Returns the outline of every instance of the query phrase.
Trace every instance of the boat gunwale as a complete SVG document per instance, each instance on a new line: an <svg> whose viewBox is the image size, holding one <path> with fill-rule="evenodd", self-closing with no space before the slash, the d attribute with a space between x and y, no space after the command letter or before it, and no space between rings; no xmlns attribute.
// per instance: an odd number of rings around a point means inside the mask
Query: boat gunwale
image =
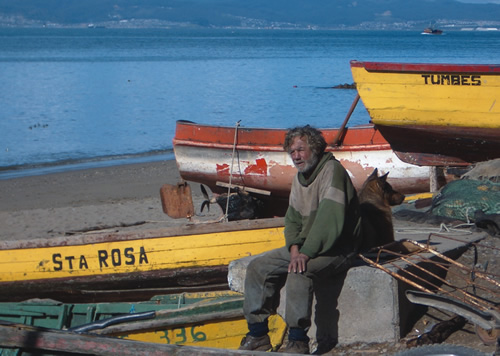
<svg viewBox="0 0 500 356"><path fill-rule="evenodd" d="M288 129L274 128L252 127L236 127L201 124L192 121L178 120L176 123L176 132L172 141L174 150L180 146L203 147L230 150L234 148L241 150L271 152L284 152L282 141ZM375 125L371 124L364 124L347 127L343 130L339 128L317 128L324 133L328 145L327 151L335 152L342 151L371 151L390 150L390 144L385 140L377 129ZM338 145L332 143L339 132L342 132L341 138ZM234 145L234 134L236 130L243 136L238 138L238 142ZM276 138L277 135L282 135L282 138Z"/></svg>
<svg viewBox="0 0 500 356"><path fill-rule="evenodd" d="M363 61L351 60L350 63L351 68L364 68L367 72L406 73L427 73L431 72L436 74L441 73L452 73L463 74L468 73L490 75L500 75L500 64L464 64L442 63L412 63L390 62L381 62Z"/></svg>
<svg viewBox="0 0 500 356"><path fill-rule="evenodd" d="M186 120L177 120L176 125L200 127L219 129L225 129L234 130L236 126L207 124ZM285 128L275 128L238 126L238 131L242 130L255 131L268 131L285 132L289 130ZM367 129L375 128L373 124L367 123L369 124L362 124L346 127L350 130ZM325 131L338 130L338 128L322 127L324 128L318 127L317 129L321 131Z"/></svg>
<svg viewBox="0 0 500 356"><path fill-rule="evenodd" d="M104 232L97 232L90 234L85 234L39 239L32 239L9 241L0 241L0 251L20 249L24 249L67 246L77 246L91 244L138 240L148 239L176 237L186 235L205 235L235 231L252 230L262 230L276 228L280 228L284 226L284 218L276 218L254 219L256 220L242 220L225 222L202 223L198 224L194 223L185 225L158 229L149 229L132 231Z"/></svg>
<svg viewBox="0 0 500 356"><path fill-rule="evenodd" d="M183 146L200 147L212 148L217 149L232 150L233 146L238 150L259 151L266 152L276 152L285 153L282 147L278 146L269 146L237 144L238 145L219 143L212 143L188 140L178 139L174 138L173 143L175 147ZM343 144L338 146L329 145L326 149L327 152L350 151L371 151L392 150L389 143L380 144L374 143L375 144L359 145L347 145Z"/></svg>

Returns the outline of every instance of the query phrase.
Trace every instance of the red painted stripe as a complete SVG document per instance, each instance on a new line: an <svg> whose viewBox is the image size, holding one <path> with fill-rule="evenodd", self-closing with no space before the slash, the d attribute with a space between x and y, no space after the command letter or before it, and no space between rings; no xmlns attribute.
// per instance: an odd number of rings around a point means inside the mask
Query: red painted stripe
<svg viewBox="0 0 500 356"><path fill-rule="evenodd" d="M178 144L186 144L190 146L223 147L231 147L234 145L235 127L205 125L182 121L177 121L175 135L173 141L174 146ZM237 133L237 145L239 149L246 147L253 150L257 149L267 151L282 150L286 129L259 128L239 127ZM342 147L363 146L361 147L382 146L389 144L376 129L371 125L362 125L348 127L342 140ZM339 128L320 128L328 144L333 141L338 132Z"/></svg>
<svg viewBox="0 0 500 356"><path fill-rule="evenodd" d="M367 71L380 72L410 72L421 73L425 72L446 73L454 72L461 73L478 73L500 75L500 64L454 64L418 63L408 63L386 62L365 62L352 60L350 63L351 67L364 67Z"/></svg>

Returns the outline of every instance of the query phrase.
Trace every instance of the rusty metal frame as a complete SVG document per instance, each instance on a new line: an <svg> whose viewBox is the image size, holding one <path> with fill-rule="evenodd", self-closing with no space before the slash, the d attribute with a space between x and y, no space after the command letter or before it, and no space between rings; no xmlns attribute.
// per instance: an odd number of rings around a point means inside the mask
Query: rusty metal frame
<svg viewBox="0 0 500 356"><path fill-rule="evenodd" d="M468 267L442 254L431 248L431 240L433 236L457 241L457 239L442 234L430 233L426 245L412 240L403 240L416 246L418 250L410 254L404 254L387 249L383 246L379 249L375 259L371 259L360 253L359 257L370 265L379 269L417 289L418 291L407 290L406 295L411 302L448 310L462 316L483 329L497 332L500 327L500 311L499 307L500 293L500 276L478 270L476 266ZM462 281L461 285L454 285L447 279L440 276L438 271L443 271L445 276L450 274ZM489 300L480 296L481 292L485 292L492 296L494 300ZM382 254L395 258L381 263ZM415 272L410 271L408 267L413 267ZM478 243L471 243L472 245L483 246ZM459 272L454 272L451 267L455 268ZM425 257L430 253L431 257Z"/></svg>

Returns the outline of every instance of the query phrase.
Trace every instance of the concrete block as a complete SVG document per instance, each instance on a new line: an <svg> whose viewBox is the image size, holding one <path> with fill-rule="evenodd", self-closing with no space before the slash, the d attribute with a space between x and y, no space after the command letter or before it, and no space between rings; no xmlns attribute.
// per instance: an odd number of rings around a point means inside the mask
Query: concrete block
<svg viewBox="0 0 500 356"><path fill-rule="evenodd" d="M246 269L251 260L257 256L249 256L237 260L231 261L228 266L228 285L230 290L241 293L244 293L244 284L246 273Z"/></svg>
<svg viewBox="0 0 500 356"><path fill-rule="evenodd" d="M367 266L351 268L348 272L338 299L338 308L340 315L338 325L338 343L345 344L360 342L382 342L399 340L399 317L397 281L383 271Z"/></svg>

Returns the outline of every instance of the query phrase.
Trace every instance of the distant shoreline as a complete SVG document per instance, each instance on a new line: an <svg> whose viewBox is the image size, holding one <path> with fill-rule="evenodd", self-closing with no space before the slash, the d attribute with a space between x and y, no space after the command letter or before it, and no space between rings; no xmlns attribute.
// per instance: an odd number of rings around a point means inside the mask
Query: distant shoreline
<svg viewBox="0 0 500 356"><path fill-rule="evenodd" d="M62 29L76 29L93 31L112 30L190 30L225 31L360 31L383 32L391 31L414 32L421 32L423 28L420 26L387 26L381 27L377 26L371 27L360 27L356 26L348 27L344 26L334 27L299 26L283 27L216 27L206 28L198 26L186 26L166 24L150 25L130 25L110 24L89 26L88 24L49 24L51 25L39 24L13 25L0 22L0 29ZM500 31L500 21L483 26L476 24L465 24L461 25L457 24L450 25L443 27L443 31L450 32L472 31L485 32L491 32Z"/></svg>

